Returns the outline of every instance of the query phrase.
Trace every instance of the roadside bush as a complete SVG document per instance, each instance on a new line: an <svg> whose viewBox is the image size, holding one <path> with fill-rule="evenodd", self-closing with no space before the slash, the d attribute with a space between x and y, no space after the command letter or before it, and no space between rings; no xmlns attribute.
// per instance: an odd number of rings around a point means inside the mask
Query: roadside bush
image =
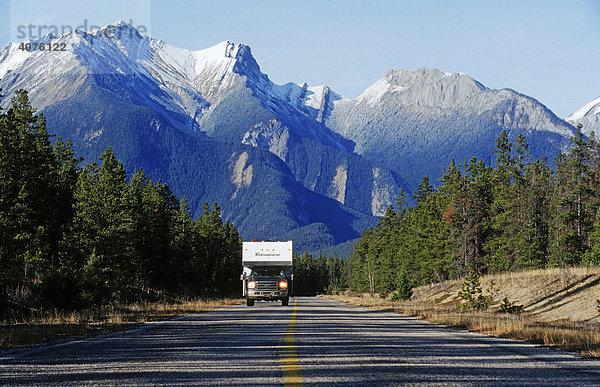
<svg viewBox="0 0 600 387"><path fill-rule="evenodd" d="M414 285L406 270L402 270L399 275L396 282L396 291L392 297L392 301L403 301L408 299L413 295L413 289Z"/></svg>
<svg viewBox="0 0 600 387"><path fill-rule="evenodd" d="M37 302L36 296L35 296L31 286L24 283L18 283L14 285L6 287L5 292L6 298L14 304L22 306L26 308L33 307Z"/></svg>
<svg viewBox="0 0 600 387"><path fill-rule="evenodd" d="M85 306L81 295L81 281L75 273L63 267L55 270L50 270L45 277L41 285L41 293L43 297L43 304L47 306L64 310L76 308L80 308Z"/></svg>
<svg viewBox="0 0 600 387"><path fill-rule="evenodd" d="M523 305L519 305L514 302L510 301L506 296L502 301L499 306L500 307L499 312L504 313L516 314L520 314L523 310Z"/></svg>
<svg viewBox="0 0 600 387"><path fill-rule="evenodd" d="M465 302L457 305L461 311L478 310L485 310L494 303L494 298L492 294L483 295L483 291L481 286L480 279L476 272L472 270L465 279L458 294ZM496 291L492 280L488 289L488 293L495 293Z"/></svg>

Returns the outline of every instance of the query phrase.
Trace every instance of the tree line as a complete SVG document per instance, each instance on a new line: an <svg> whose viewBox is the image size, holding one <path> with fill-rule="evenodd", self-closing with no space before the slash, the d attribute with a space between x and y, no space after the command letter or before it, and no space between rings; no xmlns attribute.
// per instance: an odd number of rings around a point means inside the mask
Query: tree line
<svg viewBox="0 0 600 387"><path fill-rule="evenodd" d="M180 200L162 181L152 182L140 168L128 179L125 169L109 147L98 159L81 166L83 160L77 157L72 144L59 138L52 145L43 116L31 108L26 91L18 91L12 99L10 108L0 114L0 294L26 293L29 304L67 308L123 303L153 298L158 294L181 296L234 294L238 292L241 263L241 238L232 223L222 221L219 206L206 203L200 216L192 220L186 198ZM475 158L458 165L453 161L446 167L437 189L426 175L413 195L416 204L410 206L403 193L375 226L364 231L349 260L305 254L294 256L296 294L304 295L338 291L346 288L383 294L395 293L401 298L409 296L411 287L463 276L472 271L479 274L552 267L600 264L600 145L593 134L586 138L578 126L569 151L554 159L554 169L543 158L532 161L526 138L519 134L512 143L504 130L496 140L494 165L490 166Z"/></svg>
<svg viewBox="0 0 600 387"><path fill-rule="evenodd" d="M205 204L201 216L192 220L186 198L179 200L162 181L152 182L140 168L127 180L127 172L109 147L96 161L80 166L83 160L77 157L70 141L66 143L60 138L51 144L44 117L31 107L26 91L19 90L12 99L10 107L0 115L0 294L21 294L30 306L47 306L69 308L130 302L154 297L158 294L171 294L175 296L214 295L232 294L238 290L241 261L241 240L237 230L231 223L222 221L219 206Z"/></svg>
<svg viewBox="0 0 600 387"><path fill-rule="evenodd" d="M347 273L348 271L348 261L337 257L328 257L322 254L316 257L306 251L301 255L293 254L294 277L293 288L293 295L308 296L319 294L330 294L342 291L348 287Z"/></svg>
<svg viewBox="0 0 600 387"><path fill-rule="evenodd" d="M600 143L592 133L588 139L577 127L570 150L554 159L554 168L550 168L544 158L532 161L526 137L519 135L512 142L504 130L495 142L495 161L491 167L474 158L458 166L454 161L446 168L436 189L425 175L414 194L415 205L409 207L405 193L399 197L395 206L390 206L377 225L364 231L355 246L349 265L349 285L356 290L384 294L395 293L402 298L409 297L411 287L463 276L472 271L478 274L493 273L551 267L600 264Z"/></svg>

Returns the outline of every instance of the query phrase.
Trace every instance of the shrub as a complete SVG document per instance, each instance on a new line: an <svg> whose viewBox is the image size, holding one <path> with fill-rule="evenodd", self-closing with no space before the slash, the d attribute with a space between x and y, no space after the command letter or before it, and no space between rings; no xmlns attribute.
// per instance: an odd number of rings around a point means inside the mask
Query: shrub
<svg viewBox="0 0 600 387"><path fill-rule="evenodd" d="M72 308L80 308L84 306L81 296L81 280L73 271L63 268L49 270L45 276L41 285L41 292L43 299L44 305L64 310Z"/></svg>
<svg viewBox="0 0 600 387"><path fill-rule="evenodd" d="M458 308L463 311L474 310L484 310L494 303L494 299L493 295L484 296L479 277L476 272L472 270L465 279L458 294L465 302L458 305ZM493 281L488 289L488 292L495 292Z"/></svg>
<svg viewBox="0 0 600 387"><path fill-rule="evenodd" d="M523 310L523 305L519 305L514 302L510 301L507 297L504 297L504 298L500 304L500 307L499 312L504 313L518 314L522 312Z"/></svg>
<svg viewBox="0 0 600 387"><path fill-rule="evenodd" d="M399 275L396 282L396 291L392 297L392 301L403 301L409 299L413 293L412 288L413 290L414 285L408 274L406 270L402 270Z"/></svg>

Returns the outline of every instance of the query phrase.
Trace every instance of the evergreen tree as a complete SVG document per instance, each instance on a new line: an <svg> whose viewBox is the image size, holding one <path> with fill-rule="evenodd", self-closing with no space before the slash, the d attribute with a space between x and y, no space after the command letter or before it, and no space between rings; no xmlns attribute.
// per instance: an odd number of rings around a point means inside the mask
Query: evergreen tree
<svg viewBox="0 0 600 387"><path fill-rule="evenodd" d="M10 108L0 118L0 285L14 284L23 281L31 284L39 281L48 269L57 253L56 235L51 232L57 221L54 217L57 198L58 166L47 131L44 117L36 114L29 102L27 91L19 90L12 99Z"/></svg>
<svg viewBox="0 0 600 387"><path fill-rule="evenodd" d="M194 261L196 245L195 244L196 239L195 226L190 213L190 207L185 196L181 201L179 208L177 212L174 225L175 227L175 233L173 243L174 253L173 264L178 272L179 284L180 292L186 295L191 295L193 289L188 285L192 282L195 282L196 279L189 275L190 264Z"/></svg>
<svg viewBox="0 0 600 387"><path fill-rule="evenodd" d="M550 206L552 187L552 178L550 169L544 161L538 160L528 166L525 175L524 189L518 200L524 207L522 219L519 221L514 243L518 258L517 268L544 268L548 261L549 233L549 227L551 216L551 210Z"/></svg>
<svg viewBox="0 0 600 387"><path fill-rule="evenodd" d="M409 255L402 260L401 265L411 276L413 285L419 285L447 279L455 274L456 268L452 259L452 254L448 252L451 248L450 242L450 226L444 219L443 214L448 208L448 203L441 194L434 192L419 201L407 218L407 236L405 244ZM406 267L411 263L412 256L412 271Z"/></svg>
<svg viewBox="0 0 600 387"><path fill-rule="evenodd" d="M326 293L331 285L329 280L328 263L328 259L323 254L316 258L306 251L300 256L293 254L294 278L294 287L293 291L295 295L313 295Z"/></svg>
<svg viewBox="0 0 600 387"><path fill-rule="evenodd" d="M425 175L422 180L422 181L418 186L413 197L417 202L417 205L421 203L426 202L428 197L435 191L434 186L430 184L429 177L428 175Z"/></svg>
<svg viewBox="0 0 600 387"><path fill-rule="evenodd" d="M444 188L440 188L442 194L450 200L450 207L444 214L445 219L450 223L450 238L456 247L455 253L458 272L464 274L471 270L484 271L489 263L483 247L490 232L490 221L489 216L492 199L492 177L491 170L484 163L473 158L468 164L465 160L462 172L452 163L443 177Z"/></svg>
<svg viewBox="0 0 600 387"><path fill-rule="evenodd" d="M52 208L53 212L52 217L54 221L51 230L52 234L51 239L54 247L60 256L59 258L54 257L52 264L53 268L65 266L69 266L68 256L64 252L64 246L61 246L69 231L72 219L74 214L73 210L75 202L74 193L80 170L79 165L83 158L77 158L71 141L65 143L59 136L54 145L54 156L58 165L55 204Z"/></svg>
<svg viewBox="0 0 600 387"><path fill-rule="evenodd" d="M581 131L581 126L577 126L576 135L572 138L573 147L569 153L556 159L556 177L552 202L553 220L551 229L552 237L550 263L555 266L566 266L579 263L582 255L589 246L589 232L593 223L596 208L593 208L592 170L590 166L592 151L595 147L594 138L587 140Z"/></svg>
<svg viewBox="0 0 600 387"><path fill-rule="evenodd" d="M515 161L512 155L513 144L509 142L506 131L503 130L496 141L496 147L494 151L497 157L495 166L492 177L493 181L493 200L491 204L490 235L486 243L485 248L489 258L488 265L491 272L501 272L509 269L515 259L515 253L511 241L514 234L515 218L516 195L514 183L515 179Z"/></svg>
<svg viewBox="0 0 600 387"><path fill-rule="evenodd" d="M131 263L134 253L132 242L133 221L131 215L129 192L126 188L126 173L121 163L117 159L109 147L100 157L101 165L99 166L94 162L85 167L79 177L75 193L76 204L73 225L73 239L74 251L79 257L79 263L82 267L85 286L84 298L93 303L126 302L134 298L135 272L134 267Z"/></svg>

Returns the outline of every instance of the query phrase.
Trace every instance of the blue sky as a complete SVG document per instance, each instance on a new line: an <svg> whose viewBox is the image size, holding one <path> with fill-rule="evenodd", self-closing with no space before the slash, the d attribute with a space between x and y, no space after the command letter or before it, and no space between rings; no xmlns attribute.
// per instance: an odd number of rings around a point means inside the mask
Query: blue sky
<svg viewBox="0 0 600 387"><path fill-rule="evenodd" d="M18 26L36 25L79 26L87 19L88 24L103 25L122 19L147 28L152 36L179 47L202 49L224 40L248 44L262 69L275 83L306 82L312 85L326 84L345 97L353 97L393 69L438 68L445 71L466 73L490 88L511 88L538 99L562 118L600 95L600 1L568 0L559 1L545 0L495 1L307 0L297 1L263 0L204 1L200 0L66 1L0 0L0 45L16 39Z"/></svg>

